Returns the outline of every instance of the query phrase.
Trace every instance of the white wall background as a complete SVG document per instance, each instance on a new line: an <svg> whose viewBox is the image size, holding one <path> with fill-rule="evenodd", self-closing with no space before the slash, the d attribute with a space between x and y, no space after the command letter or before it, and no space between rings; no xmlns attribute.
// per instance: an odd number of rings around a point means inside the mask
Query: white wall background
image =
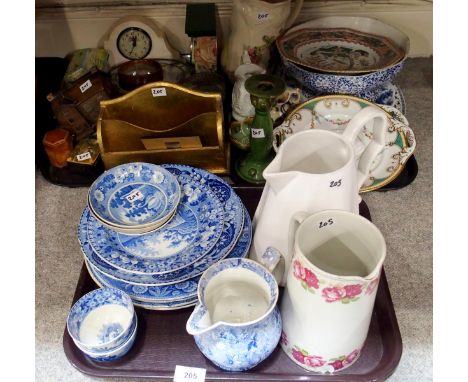
<svg viewBox="0 0 468 382"><path fill-rule="evenodd" d="M136 0L121 1L115 0L36 0L36 30L35 41L37 57L50 56L62 57L71 51L83 48L102 46L102 39L113 23L122 17L130 15L141 15L152 18L166 33L171 44L181 52L189 52L189 38L184 34L186 2L170 0L162 1ZM401 30L409 36L411 44L410 56L432 56L433 36L433 25L432 0L376 0L372 1L344 0L321 1L317 0L305 0L301 11L296 23L323 16L340 15L350 15L377 18ZM221 38L229 34L229 19L232 1L228 0L215 0ZM188 2L209 2L209 0L192 0Z"/></svg>

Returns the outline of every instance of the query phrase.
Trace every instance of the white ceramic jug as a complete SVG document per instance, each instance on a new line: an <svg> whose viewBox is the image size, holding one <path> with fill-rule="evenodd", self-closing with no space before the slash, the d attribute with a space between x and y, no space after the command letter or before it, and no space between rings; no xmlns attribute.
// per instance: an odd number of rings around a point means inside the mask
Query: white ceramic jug
<svg viewBox="0 0 468 382"><path fill-rule="evenodd" d="M389 119L381 109L365 108L352 118L343 134L318 129L308 130L294 134L281 145L277 155L263 173L266 183L253 220L254 235L249 257L271 268L271 252L278 251L281 255L281 266L276 268L275 275L280 285L285 286L287 271L290 265L292 256L288 247L288 232L291 219L296 212L301 211L312 213L327 209L336 209L349 211L357 214L360 201L359 190L366 179L372 162L383 148ZM373 138L365 149L356 166L353 143L363 126L374 119Z"/></svg>
<svg viewBox="0 0 468 382"><path fill-rule="evenodd" d="M359 357L367 336L381 271L386 254L386 245L383 236L376 226L363 217L346 211L334 210L326 210L310 215L304 212L298 212L293 216L289 233L289 242L294 249L293 263L289 270L280 309L283 321L282 348L290 358L300 366L313 372L332 373L351 366Z"/></svg>
<svg viewBox="0 0 468 382"><path fill-rule="evenodd" d="M291 0L279 1L245 0L233 0L233 6L230 24L230 32L228 40L222 52L221 59L221 63L224 70L234 82L234 72L241 63L241 58L244 51L247 50L250 56L252 63L257 64L266 69L270 55L269 54L270 45L274 42L277 36L285 29L289 28L296 18L304 0L296 0L293 10L291 10Z"/></svg>

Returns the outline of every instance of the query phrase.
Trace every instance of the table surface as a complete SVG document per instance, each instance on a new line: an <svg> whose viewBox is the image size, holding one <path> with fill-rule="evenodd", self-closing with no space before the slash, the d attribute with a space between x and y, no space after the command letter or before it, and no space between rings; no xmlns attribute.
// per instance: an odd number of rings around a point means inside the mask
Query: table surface
<svg viewBox="0 0 468 382"><path fill-rule="evenodd" d="M407 117L416 136L417 144L415 153L419 167L418 177L411 185L399 190L364 194L363 198L369 206L373 221L380 229L386 238L388 250L385 268L403 340L403 354L399 365L388 381L432 381L432 216L433 194L432 163L433 154L432 133L432 58L418 58L408 60L396 81L403 91L407 105ZM83 260L76 236L76 230L80 215L86 203L87 189L60 187L47 182L37 170L36 175L36 362L36 381L91 381L100 379L88 377L73 368L65 356L62 345L63 331Z"/></svg>

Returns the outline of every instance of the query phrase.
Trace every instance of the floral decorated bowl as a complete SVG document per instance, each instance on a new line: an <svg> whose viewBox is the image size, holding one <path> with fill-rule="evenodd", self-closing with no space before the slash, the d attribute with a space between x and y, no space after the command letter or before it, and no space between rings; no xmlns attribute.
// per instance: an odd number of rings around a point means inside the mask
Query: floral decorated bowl
<svg viewBox="0 0 468 382"><path fill-rule="evenodd" d="M133 303L130 297L121 290L113 288L101 288L92 291L86 294L77 301L70 310L67 320L67 329L69 334L75 343L82 351L96 353L109 352L115 350L128 341L134 331L136 324L136 318Z"/></svg>
<svg viewBox="0 0 468 382"><path fill-rule="evenodd" d="M358 96L363 93L382 85L386 82L392 81L401 70L408 55L410 43L408 37L401 31L376 19L363 17L345 16L331 16L312 20L296 26L286 31L282 36L277 39L277 45L289 35L291 35L303 29L330 30L334 28L348 28L360 32L380 36L385 39L394 43L396 47L402 51L402 59L381 69L369 73L349 75L336 73L319 72L308 68L306 64L302 65L297 61L293 62L284 54L280 53L284 65L285 75L293 78L316 95L329 94L346 94Z"/></svg>
<svg viewBox="0 0 468 382"><path fill-rule="evenodd" d="M96 352L92 352L83 348L79 345L75 343L80 350L90 358L95 361L100 362L107 362L116 360L122 357L129 352L133 345L135 341L137 332L137 319L135 314L133 322L132 328L126 341L116 348L108 351Z"/></svg>
<svg viewBox="0 0 468 382"><path fill-rule="evenodd" d="M163 167L147 163L136 162L117 166L103 173L91 186L88 193L88 204L93 215L111 229L128 234L133 230L138 234L151 231L166 223L173 214L179 202L181 192L179 183L175 177Z"/></svg>

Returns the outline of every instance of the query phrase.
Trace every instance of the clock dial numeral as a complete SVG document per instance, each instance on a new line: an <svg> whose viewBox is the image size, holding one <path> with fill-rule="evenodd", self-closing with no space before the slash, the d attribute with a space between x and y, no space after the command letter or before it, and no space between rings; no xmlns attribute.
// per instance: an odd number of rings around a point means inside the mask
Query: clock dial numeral
<svg viewBox="0 0 468 382"><path fill-rule="evenodd" d="M126 29L121 32L117 39L117 47L119 51L125 58L130 59L141 59L147 56L151 50L151 39L148 33L142 29L134 27L131 27Z"/></svg>

